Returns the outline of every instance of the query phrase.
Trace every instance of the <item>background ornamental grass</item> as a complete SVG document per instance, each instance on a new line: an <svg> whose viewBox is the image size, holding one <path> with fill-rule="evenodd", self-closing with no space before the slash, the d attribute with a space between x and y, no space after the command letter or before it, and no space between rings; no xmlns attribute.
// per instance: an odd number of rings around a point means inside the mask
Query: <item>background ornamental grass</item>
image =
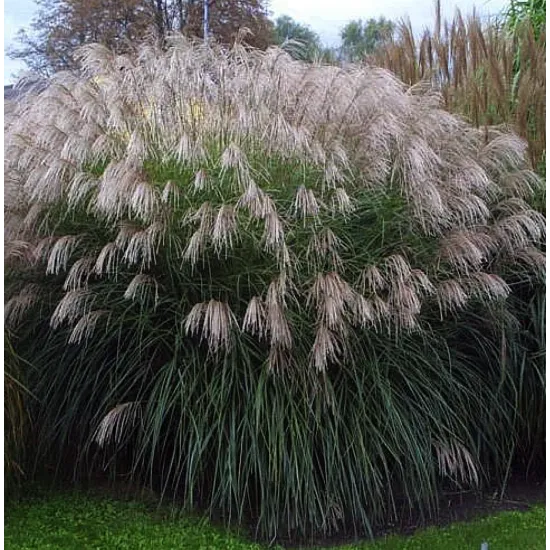
<svg viewBox="0 0 550 550"><path fill-rule="evenodd" d="M458 9L453 20L442 20L440 1L436 0L434 26L426 28L420 36L415 36L410 21L400 22L394 35L368 58L369 63L391 70L398 78L411 85L432 85L440 90L445 108L451 112L465 116L474 126L482 128L494 125L506 125L527 141L530 164L541 172L545 169L546 129L546 61L545 0L513 1L503 16L493 21L485 21L476 11L464 16Z"/></svg>
<svg viewBox="0 0 550 550"><path fill-rule="evenodd" d="M478 130L439 108L440 97L422 87L408 88L383 69L352 67L343 68L298 62L279 49L249 52L237 43L231 51L190 43L175 35L166 52L145 44L133 56L117 57L97 44L81 50L82 75L57 74L47 89L22 101L8 117L6 136L6 323L14 332L14 349L32 366L25 379L36 398L30 402L34 463L81 480L105 468L113 477L129 476L190 508L200 507L228 521L247 522L262 536L327 534L343 528L365 532L414 508L426 517L436 515L440 489L504 483L516 462L534 463L540 456L544 429L538 414L544 406L543 361L532 331L518 330L528 315L513 299L544 282L544 217L528 205L541 183L527 165L524 142L497 129Z"/></svg>

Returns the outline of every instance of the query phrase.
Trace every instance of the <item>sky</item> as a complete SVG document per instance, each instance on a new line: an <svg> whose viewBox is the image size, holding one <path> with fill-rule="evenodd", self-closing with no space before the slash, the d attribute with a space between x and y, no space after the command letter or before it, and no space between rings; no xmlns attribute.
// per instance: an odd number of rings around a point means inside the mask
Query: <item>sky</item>
<svg viewBox="0 0 550 550"><path fill-rule="evenodd" d="M301 23L307 24L318 33L325 44L331 46L337 45L339 41L339 31L348 21L360 18L365 19L382 16L394 20L409 16L414 29L420 31L423 27L432 25L434 10L434 0L275 0L271 0L270 7L274 17L284 14L289 15ZM28 27L36 11L36 6L33 0L4 0L4 84L14 83L14 75L24 70L25 66L22 62L9 59L5 53L6 48L12 44L18 29ZM451 17L457 7L464 13L469 13L474 5L475 0L442 0L442 13L444 17ZM493 15L500 12L510 0L480 0L475 3L477 11L482 15Z"/></svg>

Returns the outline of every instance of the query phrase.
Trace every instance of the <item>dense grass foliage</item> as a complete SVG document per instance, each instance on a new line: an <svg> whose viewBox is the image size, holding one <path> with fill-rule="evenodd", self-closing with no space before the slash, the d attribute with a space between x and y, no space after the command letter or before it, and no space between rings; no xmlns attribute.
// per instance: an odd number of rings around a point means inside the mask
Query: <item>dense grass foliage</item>
<svg viewBox="0 0 550 550"><path fill-rule="evenodd" d="M11 496L16 492L25 473L23 469L29 436L30 428L30 421L27 401L32 397L24 383L26 371L28 367L16 353L12 343L12 335L5 329L4 334L4 479L6 496Z"/></svg>
<svg viewBox="0 0 550 550"><path fill-rule="evenodd" d="M439 3L436 3L436 20L432 28L425 30L419 39L414 35L410 22L404 22L399 25L393 39L380 47L370 59L374 65L386 68L411 85L425 86L428 81L440 91L446 110L465 116L473 124L480 128L498 124L506 125L528 141L532 167L539 167L546 147L546 53L545 24L545 2L512 2L506 25L496 21L485 22L476 12L464 17L458 10L452 21L442 20ZM528 16L532 7L533 17Z"/></svg>
<svg viewBox="0 0 550 550"><path fill-rule="evenodd" d="M410 90L384 70L307 65L276 49L260 52L195 45L175 36L167 52L145 45L132 57L118 57L96 45L82 50L82 75L58 74L46 90L15 107L6 135L7 324L17 331L18 352L38 369L29 373L29 385L40 401L34 404L36 463L80 478L101 469L147 483L191 508L199 506L226 519L251 522L261 535L329 533L342 528L366 531L412 508L435 516L441 486L471 487L505 480L519 445L518 375L502 361L502 330L516 338L514 311L507 300L520 281L534 284L544 276L544 217L528 205L541 182L528 168L524 142L497 129L478 130L440 109L434 94Z"/></svg>
<svg viewBox="0 0 550 550"><path fill-rule="evenodd" d="M99 550L181 549L196 550L258 550L268 547L244 541L246 537L240 537L209 525L206 521L195 518L183 518L164 509L152 511L142 504L97 498L75 493L60 493L26 501L7 507L5 518L5 550L79 550L84 547ZM449 527L420 530L411 537L389 536L372 543L355 543L331 548L335 550L430 550L441 549L452 550L479 549L484 541L489 542L489 549L510 550L521 548L536 550L545 548L545 507L537 506L526 512L506 512L467 523L458 523Z"/></svg>

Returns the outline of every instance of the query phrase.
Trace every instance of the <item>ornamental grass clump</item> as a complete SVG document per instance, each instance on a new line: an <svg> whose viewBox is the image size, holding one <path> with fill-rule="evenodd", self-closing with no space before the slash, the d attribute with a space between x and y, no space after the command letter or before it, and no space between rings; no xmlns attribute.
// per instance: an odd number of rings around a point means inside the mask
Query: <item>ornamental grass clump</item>
<svg viewBox="0 0 550 550"><path fill-rule="evenodd" d="M132 56L118 57L97 44L81 50L82 73L55 75L47 89L18 104L6 132L6 208L7 324L17 331L22 353L38 369L30 374L32 390L40 399L34 410L38 462L69 467L79 477L102 467L150 484L190 507L200 506L227 519L250 522L262 536L326 534L342 528L366 531L413 508L431 516L437 512L439 489L445 484L474 487L503 474L514 446L511 405L497 390L500 373L479 368L476 358L449 347L447 334L468 308L504 315L509 287L503 271L530 278L543 269L544 257L537 247L543 237L544 219L527 204L540 182L526 167L524 142L497 129L484 133L440 109L437 95L404 85L384 70L304 64L276 48L262 52L195 44L175 36L165 52L146 44Z"/></svg>

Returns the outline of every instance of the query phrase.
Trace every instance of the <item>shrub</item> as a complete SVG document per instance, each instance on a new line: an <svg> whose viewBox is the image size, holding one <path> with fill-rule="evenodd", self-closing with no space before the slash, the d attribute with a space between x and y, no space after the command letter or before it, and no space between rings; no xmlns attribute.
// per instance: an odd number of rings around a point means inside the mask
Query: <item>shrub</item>
<svg viewBox="0 0 550 550"><path fill-rule="evenodd" d="M229 520L253 521L261 535L327 533L342 527L366 530L415 506L424 514L436 514L438 490L446 483L477 486L495 475L502 479L515 444L513 404L499 389L500 372L482 368L475 354L448 345L464 310L480 311L490 319L506 316L507 269L529 278L545 266L537 246L543 237L544 219L526 203L540 182L526 167L522 140L495 130L480 131L438 108L438 97L407 88L384 70L309 65L292 59L281 50L247 51L237 44L230 52L174 38L166 53L145 45L132 57L117 57L96 44L82 50L82 74L57 74L47 89L18 106L6 133L7 323L17 329L22 354L40 368L31 383L42 404L34 409L38 428L37 461L71 465L78 477L103 465L159 487L163 494L177 494L187 506L201 505Z"/></svg>

